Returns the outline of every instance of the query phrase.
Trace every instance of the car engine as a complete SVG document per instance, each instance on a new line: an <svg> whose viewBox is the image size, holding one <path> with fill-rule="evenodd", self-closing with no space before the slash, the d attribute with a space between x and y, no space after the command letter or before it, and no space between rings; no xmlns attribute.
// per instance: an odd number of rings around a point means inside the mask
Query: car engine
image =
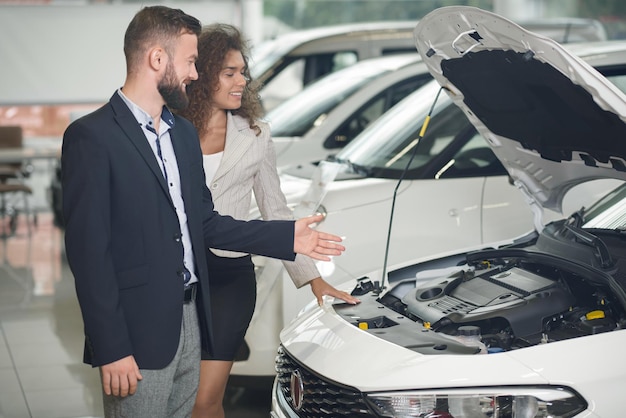
<svg viewBox="0 0 626 418"><path fill-rule="evenodd" d="M624 292L608 273L598 269L586 268L562 258L519 249L481 251L467 256L464 263L450 266L445 269L445 274L437 276L440 270L412 272L414 277L400 281L374 301L375 308L367 301L354 307L337 307L337 312L355 325L392 342L425 354L440 354L479 353L482 346L491 352L506 351L625 328ZM400 320L405 318L411 319L413 330ZM472 346L471 351L463 351L460 346ZM467 336L468 329L474 338L468 343ZM430 273L431 278L423 279L424 273Z"/></svg>

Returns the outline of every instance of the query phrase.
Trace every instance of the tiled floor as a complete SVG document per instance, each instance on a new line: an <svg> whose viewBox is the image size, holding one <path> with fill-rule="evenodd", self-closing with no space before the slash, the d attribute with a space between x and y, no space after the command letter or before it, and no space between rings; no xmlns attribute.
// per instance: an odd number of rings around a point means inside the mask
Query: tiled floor
<svg viewBox="0 0 626 418"><path fill-rule="evenodd" d="M29 237L24 219L20 217L16 234L0 240L0 418L69 418L102 416L102 404L98 371L82 363L82 348L83 344L82 321L75 295L73 279L65 260L62 231L53 225L51 213L46 209L45 188L49 181L47 168L38 180L38 191L34 196L38 224ZM267 417L269 413L269 389L240 391L230 387L226 403L227 417Z"/></svg>
<svg viewBox="0 0 626 418"><path fill-rule="evenodd" d="M37 226L29 238L24 220L20 220L16 235L0 240L0 362L0 418L48 418L90 417L101 415L101 399L98 372L81 363L83 338L82 333L82 322L75 296L72 277L63 256L62 232L53 226L50 213L39 213Z"/></svg>

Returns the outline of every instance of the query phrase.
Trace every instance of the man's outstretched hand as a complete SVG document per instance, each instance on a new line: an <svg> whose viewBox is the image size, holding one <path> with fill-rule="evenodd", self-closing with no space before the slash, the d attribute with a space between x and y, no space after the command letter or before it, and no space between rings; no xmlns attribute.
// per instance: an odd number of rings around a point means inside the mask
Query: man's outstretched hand
<svg viewBox="0 0 626 418"><path fill-rule="evenodd" d="M340 255L345 250L344 246L338 243L342 241L341 237L331 234L317 231L311 228L311 224L320 223L323 219L323 215L316 215L299 219L295 223L294 252L309 256L314 259L324 261L330 261L330 256Z"/></svg>

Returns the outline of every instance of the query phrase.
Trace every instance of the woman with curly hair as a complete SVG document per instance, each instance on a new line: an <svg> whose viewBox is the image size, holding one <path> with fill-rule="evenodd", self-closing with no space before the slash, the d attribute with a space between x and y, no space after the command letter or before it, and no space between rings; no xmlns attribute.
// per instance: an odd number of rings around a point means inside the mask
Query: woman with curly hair
<svg viewBox="0 0 626 418"><path fill-rule="evenodd" d="M292 214L281 191L276 166L276 159L269 126L261 120L262 108L258 94L258 87L250 78L246 43L238 29L228 24L214 24L204 27L198 41L197 80L188 87L189 106L180 113L192 122L198 131L204 162L206 181L212 193L215 208L221 215L229 215L237 219L246 219L250 210L252 191L264 219L293 219ZM202 353L200 381L192 417L223 418L224 412L222 404L226 386L235 356L242 343L254 310L256 298L256 282L253 263L249 254L210 249L207 254L213 323L213 351ZM300 287L308 283L320 304L324 295L336 297L350 303L358 303L358 299L333 287L321 278L311 258L298 256L294 262L285 262L285 266L295 285Z"/></svg>

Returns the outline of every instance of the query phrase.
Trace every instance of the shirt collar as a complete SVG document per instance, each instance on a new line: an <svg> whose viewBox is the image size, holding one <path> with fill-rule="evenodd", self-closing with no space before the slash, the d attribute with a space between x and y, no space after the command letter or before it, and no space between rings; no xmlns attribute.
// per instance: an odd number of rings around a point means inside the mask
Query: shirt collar
<svg viewBox="0 0 626 418"><path fill-rule="evenodd" d="M148 127L148 126L152 126L153 121L151 116L126 96L125 96L120 87L118 90L118 94L127 105L136 119L140 125ZM171 130L175 125L175 120L174 116L170 110L164 105L162 109L161 118L168 126Z"/></svg>

